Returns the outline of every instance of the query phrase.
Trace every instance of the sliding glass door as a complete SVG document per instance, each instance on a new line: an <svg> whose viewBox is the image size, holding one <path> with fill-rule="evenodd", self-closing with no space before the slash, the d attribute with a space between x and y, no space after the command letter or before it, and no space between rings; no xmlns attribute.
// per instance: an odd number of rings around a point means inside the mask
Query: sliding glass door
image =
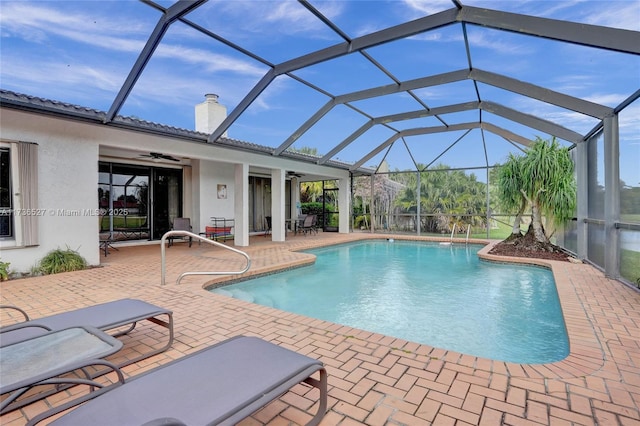
<svg viewBox="0 0 640 426"><path fill-rule="evenodd" d="M153 239L161 239L163 234L170 230L174 219L178 217L182 217L182 169L167 169L153 168L153 175L152 202L152 231Z"/></svg>
<svg viewBox="0 0 640 426"><path fill-rule="evenodd" d="M174 218L182 216L182 170L113 163L99 162L98 198L101 215L99 229L102 238L108 238L112 240L137 240L160 239L164 233L171 229L171 224Z"/></svg>

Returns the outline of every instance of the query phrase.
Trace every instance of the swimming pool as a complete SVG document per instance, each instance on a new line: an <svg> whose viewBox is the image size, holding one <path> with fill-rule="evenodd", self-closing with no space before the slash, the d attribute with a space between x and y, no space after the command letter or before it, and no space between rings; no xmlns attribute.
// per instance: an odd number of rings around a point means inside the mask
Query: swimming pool
<svg viewBox="0 0 640 426"><path fill-rule="evenodd" d="M546 363L561 360L569 354L569 344L561 308L551 271L540 267L494 263L479 260L477 253L481 245L442 245L435 243L403 241L372 240L308 251L317 256L316 264L212 289L213 292L303 315L432 346L496 360L520 363Z"/></svg>

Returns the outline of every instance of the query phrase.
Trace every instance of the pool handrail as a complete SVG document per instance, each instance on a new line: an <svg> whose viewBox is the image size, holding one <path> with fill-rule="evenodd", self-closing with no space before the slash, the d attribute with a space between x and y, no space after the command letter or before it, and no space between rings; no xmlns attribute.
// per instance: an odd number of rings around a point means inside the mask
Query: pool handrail
<svg viewBox="0 0 640 426"><path fill-rule="evenodd" d="M166 281L166 265L165 244L167 237L182 236L187 236L225 249L239 254L245 257L247 262L246 267L239 271L212 271L190 272L184 272L180 274L176 282L178 286L183 277L191 275L240 275L248 271L251 265L251 260L248 254L242 251L219 242L188 231L176 230L165 232L161 239L161 285L165 285Z"/></svg>

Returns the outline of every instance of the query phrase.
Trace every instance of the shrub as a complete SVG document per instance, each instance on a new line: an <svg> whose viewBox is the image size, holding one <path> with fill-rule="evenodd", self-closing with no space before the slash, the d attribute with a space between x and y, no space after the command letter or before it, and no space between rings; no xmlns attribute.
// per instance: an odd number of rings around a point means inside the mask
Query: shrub
<svg viewBox="0 0 640 426"><path fill-rule="evenodd" d="M81 270L87 268L87 261L77 252L67 247L67 250L58 249L50 251L45 257L40 260L37 268L39 272L46 275L51 274Z"/></svg>
<svg viewBox="0 0 640 426"><path fill-rule="evenodd" d="M4 262L0 261L0 281L4 281L9 279L9 267L10 263L8 262Z"/></svg>
<svg viewBox="0 0 640 426"><path fill-rule="evenodd" d="M324 213L323 206L323 204L319 202L311 202L309 203L302 203L301 206L301 210L303 214L314 214L320 216Z"/></svg>

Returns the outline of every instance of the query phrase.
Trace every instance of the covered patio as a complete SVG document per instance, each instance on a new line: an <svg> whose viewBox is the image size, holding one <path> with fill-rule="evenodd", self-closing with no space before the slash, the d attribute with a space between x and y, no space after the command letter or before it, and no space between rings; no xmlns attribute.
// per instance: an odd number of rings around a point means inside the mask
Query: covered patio
<svg viewBox="0 0 640 426"><path fill-rule="evenodd" d="M594 267L583 263L545 261L553 270L570 339L571 353L564 361L542 365L523 365L482 359L281 311L207 292L203 288L211 277L190 276L175 284L179 274L185 271L228 270L236 263L241 267L243 260L231 253L204 245L177 243L167 250L167 284L160 286L160 249L157 244L122 248L103 257L101 266L83 271L8 281L2 284L3 304L21 305L33 318L126 297L139 298L175 311L175 343L168 351L124 368L125 376L131 377L230 337L242 334L256 336L318 359L326 364L329 375L329 410L322 425L483 425L526 424L631 425L640 423L640 311L640 293L606 277ZM261 236L254 237L246 250L253 260L247 276L310 263L314 257L299 250L325 245L386 236L361 233L342 234L322 233L288 238L285 242L275 243ZM301 384L241 423L245 425L303 424L311 417L308 413L317 400L317 394ZM44 409L49 399L1 416L0 421L5 426L20 425ZM156 344L160 338L143 327L124 342L128 351ZM64 393L56 396L55 403L70 396ZM394 238L429 239L425 237L399 237ZM113 356L131 356L126 351ZM13 319L2 317L3 324Z"/></svg>

